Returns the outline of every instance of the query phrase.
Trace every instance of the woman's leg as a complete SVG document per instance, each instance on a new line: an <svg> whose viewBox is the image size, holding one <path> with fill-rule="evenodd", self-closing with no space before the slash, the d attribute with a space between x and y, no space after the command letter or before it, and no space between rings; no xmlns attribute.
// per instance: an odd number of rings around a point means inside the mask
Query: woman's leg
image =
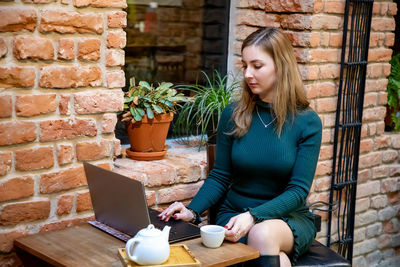
<svg viewBox="0 0 400 267"><path fill-rule="evenodd" d="M287 224L283 220L275 219L273 220L266 220L253 226L250 230L248 236L248 245L257 248L260 252L261 255L281 255L280 260L282 266L291 266L290 261L287 255L291 253L293 249L294 241L293 233ZM285 255L281 254L284 253Z"/></svg>

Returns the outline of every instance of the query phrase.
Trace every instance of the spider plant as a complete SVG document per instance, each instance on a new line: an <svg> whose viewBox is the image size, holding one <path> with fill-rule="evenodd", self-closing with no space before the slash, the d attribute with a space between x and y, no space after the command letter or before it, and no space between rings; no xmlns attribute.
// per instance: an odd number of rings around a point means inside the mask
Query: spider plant
<svg viewBox="0 0 400 267"><path fill-rule="evenodd" d="M205 82L203 83L196 82L196 84L186 85L179 86L179 89L189 92L192 97L182 107L178 114L178 117L175 123L174 133L179 136L190 136L194 131L196 135L200 135L200 146L205 143L207 133L207 141L210 143L215 143L218 123L219 119L224 108L233 101L235 89L239 87L239 82L235 81L229 84L228 81L228 75L222 76L218 71L214 71L211 77L204 72L202 72Z"/></svg>

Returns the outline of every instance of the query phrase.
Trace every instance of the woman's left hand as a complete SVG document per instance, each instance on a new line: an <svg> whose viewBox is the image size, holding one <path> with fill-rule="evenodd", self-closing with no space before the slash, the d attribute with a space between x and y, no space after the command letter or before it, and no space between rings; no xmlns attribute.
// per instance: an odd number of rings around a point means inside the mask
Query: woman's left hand
<svg viewBox="0 0 400 267"><path fill-rule="evenodd" d="M237 215L231 218L228 223L224 226L227 230L225 233L225 239L233 242L237 242L240 238L246 235L254 225L255 224L253 216L251 215L249 211L246 212L238 215Z"/></svg>

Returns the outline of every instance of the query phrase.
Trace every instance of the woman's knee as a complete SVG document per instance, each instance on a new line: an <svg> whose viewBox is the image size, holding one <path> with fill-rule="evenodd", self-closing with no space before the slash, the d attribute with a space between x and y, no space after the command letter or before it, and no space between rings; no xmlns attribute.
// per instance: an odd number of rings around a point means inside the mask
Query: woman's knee
<svg viewBox="0 0 400 267"><path fill-rule="evenodd" d="M270 224L263 222L261 223L255 224L250 230L248 236L248 243L251 244L262 244L265 246L276 246L277 243L275 234Z"/></svg>

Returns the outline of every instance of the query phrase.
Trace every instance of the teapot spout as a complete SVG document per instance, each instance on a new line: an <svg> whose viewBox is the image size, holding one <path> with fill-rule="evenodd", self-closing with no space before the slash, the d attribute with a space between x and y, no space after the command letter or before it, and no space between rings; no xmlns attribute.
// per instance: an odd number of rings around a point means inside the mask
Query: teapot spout
<svg viewBox="0 0 400 267"><path fill-rule="evenodd" d="M168 242L169 238L169 235L171 227L169 226L164 226L163 230L162 231L162 235L164 239Z"/></svg>

